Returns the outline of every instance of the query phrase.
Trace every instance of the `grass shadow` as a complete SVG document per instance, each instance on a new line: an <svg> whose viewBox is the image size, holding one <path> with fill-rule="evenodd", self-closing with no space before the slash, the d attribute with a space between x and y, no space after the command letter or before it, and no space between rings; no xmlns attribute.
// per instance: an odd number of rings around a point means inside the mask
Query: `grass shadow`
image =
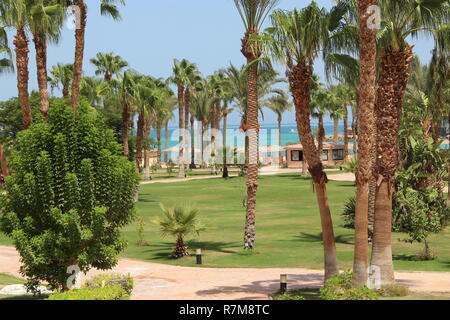
<svg viewBox="0 0 450 320"><path fill-rule="evenodd" d="M323 236L322 232L321 232L317 234L312 234L303 232L299 235L294 237L301 239L301 241L306 242L322 242L323 240ZM335 239L336 243L343 244L351 245L354 244L353 239L353 235L337 235L339 236L335 236Z"/></svg>

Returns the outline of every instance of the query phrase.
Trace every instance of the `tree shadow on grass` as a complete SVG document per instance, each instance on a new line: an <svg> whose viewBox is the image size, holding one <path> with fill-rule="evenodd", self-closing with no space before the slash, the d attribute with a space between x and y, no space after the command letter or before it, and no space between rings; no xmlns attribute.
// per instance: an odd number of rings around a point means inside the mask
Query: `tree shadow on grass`
<svg viewBox="0 0 450 320"><path fill-rule="evenodd" d="M294 236L304 242L322 242L323 240L323 236L322 232L321 232L317 234L311 234L303 232L300 235L296 236ZM353 245L354 243L353 239L353 235L337 235L339 236L335 236L335 239L336 243L342 244Z"/></svg>
<svg viewBox="0 0 450 320"><path fill-rule="evenodd" d="M255 281L237 286L218 286L213 289L207 290L202 290L195 292L199 295L204 296L232 293L246 293L250 295L255 294L262 294L271 295L276 293L280 288L279 279L269 280ZM302 288L314 288L316 289L321 287L323 283L323 275L319 274L314 274L293 275L288 275L289 289Z"/></svg>
<svg viewBox="0 0 450 320"><path fill-rule="evenodd" d="M226 242L204 241L185 241L189 248L188 249L191 255L195 255L195 249L202 249L204 254L208 255L208 252L216 252L234 254L238 253L236 251L228 250L223 248L229 248L237 245L237 242ZM171 258L171 254L173 250L174 243L168 242L163 242L165 243L151 244L145 248L142 253L148 253L153 255L154 259L166 259Z"/></svg>

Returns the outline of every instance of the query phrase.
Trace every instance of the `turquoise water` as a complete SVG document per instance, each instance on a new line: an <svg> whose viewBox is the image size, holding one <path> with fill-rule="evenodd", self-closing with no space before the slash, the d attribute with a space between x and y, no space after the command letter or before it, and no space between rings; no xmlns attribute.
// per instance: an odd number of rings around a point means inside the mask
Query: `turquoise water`
<svg viewBox="0 0 450 320"><path fill-rule="evenodd" d="M274 145L278 145L278 128L277 124L265 124L261 126L259 142L260 146ZM238 125L231 125L227 127L227 146L232 147L244 147L245 143L245 137L244 133L240 132ZM292 143L299 143L299 137L297 132L297 128L295 124L284 124L281 129L282 141L282 146ZM170 148L178 146L178 127L169 127L169 141L168 146ZM325 123L324 126L326 135L334 135L334 127L333 123ZM169 158L175 158L178 156L178 152L169 152ZM339 134L343 136L344 128L343 123L339 125ZM162 145L163 151L165 144L165 134L163 129L162 136ZM198 145L198 131L196 128L195 133L195 144ZM152 137L156 142L156 134L155 130L152 130ZM317 124L312 124L312 128L313 132L317 128ZM222 138L219 136L218 141L222 142ZM209 141L206 135L205 133L205 139ZM191 139L188 140L190 146Z"/></svg>

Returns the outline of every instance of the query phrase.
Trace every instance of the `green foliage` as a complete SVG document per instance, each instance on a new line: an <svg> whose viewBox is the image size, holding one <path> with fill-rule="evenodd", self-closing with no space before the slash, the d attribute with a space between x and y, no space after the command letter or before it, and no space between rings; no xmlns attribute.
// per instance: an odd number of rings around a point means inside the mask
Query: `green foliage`
<svg viewBox="0 0 450 320"><path fill-rule="evenodd" d="M351 271L346 271L343 273L335 276L327 280L324 288L320 289L320 298L327 300L378 300L378 295L373 291L366 287L356 287L356 288L352 286L353 279L353 275Z"/></svg>
<svg viewBox="0 0 450 320"><path fill-rule="evenodd" d="M357 167L357 161L356 157L351 157L353 158L349 158L349 160L345 163L344 167L347 172L356 173Z"/></svg>
<svg viewBox="0 0 450 320"><path fill-rule="evenodd" d="M354 227L355 229L355 220L356 204L356 200L354 196L352 196L345 202L342 214L341 215L344 221L344 227L353 229Z"/></svg>
<svg viewBox="0 0 450 320"><path fill-rule="evenodd" d="M301 294L300 290L297 291L293 290L295 291L290 291L283 294L278 294L274 296L273 295L273 300L306 300Z"/></svg>
<svg viewBox="0 0 450 320"><path fill-rule="evenodd" d="M378 294L383 297L402 297L410 295L410 292L408 288L404 286L397 284L393 284L389 285L385 285L380 288L381 289L376 290L377 294Z"/></svg>
<svg viewBox="0 0 450 320"><path fill-rule="evenodd" d="M125 276L124 275L110 274L103 274L95 277L87 281L86 282L83 287L86 288L96 288L109 287L120 286L126 291L128 295L131 295L132 291L134 287L134 282L133 278L129 274Z"/></svg>
<svg viewBox="0 0 450 320"><path fill-rule="evenodd" d="M172 176L175 164L173 162L169 162L167 165L166 169L168 174L169 174L169 178L170 177Z"/></svg>
<svg viewBox="0 0 450 320"><path fill-rule="evenodd" d="M122 287L118 286L108 286L110 287L98 288L89 288L77 289L55 294L50 295L46 300L129 300L130 296Z"/></svg>
<svg viewBox="0 0 450 320"><path fill-rule="evenodd" d="M158 218L153 222L160 226L161 233L165 238L165 236L184 237L188 235L193 234L199 235L203 231L207 229L198 219L198 215L199 211L197 209L193 209L187 206L182 206L178 205L172 208L167 208L162 204L159 205L164 215L163 217Z"/></svg>
<svg viewBox="0 0 450 320"><path fill-rule="evenodd" d="M102 270L111 269L117 262L117 256L126 245L126 241L120 239L120 229L131 221L134 215L134 198L138 185L138 179L133 163L129 162L121 156L121 148L111 131L105 130L103 121L93 109L84 103L80 103L76 116L63 100L51 104L48 124L37 124L19 134L10 163L12 175L6 179L6 192L0 197L0 230L12 239L20 255L22 264L20 272L26 277L31 289L44 280L54 289L60 289L64 287L68 277L67 268L75 262L84 273L93 267Z"/></svg>
<svg viewBox="0 0 450 320"><path fill-rule="evenodd" d="M153 163L150 167L150 168L152 172L153 173L157 173L157 172L161 167L161 166L160 162L157 161Z"/></svg>

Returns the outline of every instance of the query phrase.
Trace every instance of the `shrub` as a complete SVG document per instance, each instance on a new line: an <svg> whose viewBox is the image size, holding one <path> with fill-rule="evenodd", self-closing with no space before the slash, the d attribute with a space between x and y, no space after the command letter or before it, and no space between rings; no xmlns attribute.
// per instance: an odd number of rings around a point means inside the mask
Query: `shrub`
<svg viewBox="0 0 450 320"><path fill-rule="evenodd" d="M390 285L385 285L380 288L381 289L376 290L377 294L378 294L384 297L402 297L407 296L411 293L407 287L397 284L392 284Z"/></svg>
<svg viewBox="0 0 450 320"><path fill-rule="evenodd" d="M120 230L134 218L134 199L138 186L138 177L135 171L134 163L127 161L121 154L121 146L117 142L112 131L106 130L102 118L88 105L82 102L75 114L65 101L59 101L51 105L48 124L38 123L19 134L10 162L11 176L6 178L6 192L0 195L0 230L12 238L21 258L21 274L28 279L28 286L31 290L40 282L48 283L55 290L64 288L68 279L67 268L75 263L85 273L91 268L103 270L111 269L118 262L118 255L127 244L121 239Z"/></svg>
<svg viewBox="0 0 450 320"><path fill-rule="evenodd" d="M277 294L273 296L273 300L306 300L301 294L300 290L292 290L294 291L290 291L283 294Z"/></svg>
<svg viewBox="0 0 450 320"><path fill-rule="evenodd" d="M164 216L153 221L159 226L163 236L172 236L176 238L176 241L174 245L174 250L171 257L177 258L181 258L189 255L187 250L188 248L184 241L185 237L191 234L198 234L206 229L204 225L199 221L198 216L199 211L197 209L193 209L187 206L180 206L178 205L173 208L166 208L160 203L161 210L164 212Z"/></svg>
<svg viewBox="0 0 450 320"><path fill-rule="evenodd" d="M344 227L347 228L355 228L355 218L356 204L356 200L354 196L350 198L345 202L343 211L341 215L344 221Z"/></svg>
<svg viewBox="0 0 450 320"><path fill-rule="evenodd" d="M325 288L320 289L320 298L326 300L377 300L378 296L375 292L366 287L352 287L352 281L353 275L350 271L346 271L327 280L325 284Z"/></svg>
<svg viewBox="0 0 450 320"><path fill-rule="evenodd" d="M76 289L50 295L46 300L130 300L130 295L120 286L110 286L102 288L88 288Z"/></svg>
<svg viewBox="0 0 450 320"><path fill-rule="evenodd" d="M125 275L106 274L102 274L104 275L99 275L89 280L85 283L84 287L89 288L98 288L115 286L119 286L123 288L130 296L134 286L134 281L131 275L123 276Z"/></svg>

